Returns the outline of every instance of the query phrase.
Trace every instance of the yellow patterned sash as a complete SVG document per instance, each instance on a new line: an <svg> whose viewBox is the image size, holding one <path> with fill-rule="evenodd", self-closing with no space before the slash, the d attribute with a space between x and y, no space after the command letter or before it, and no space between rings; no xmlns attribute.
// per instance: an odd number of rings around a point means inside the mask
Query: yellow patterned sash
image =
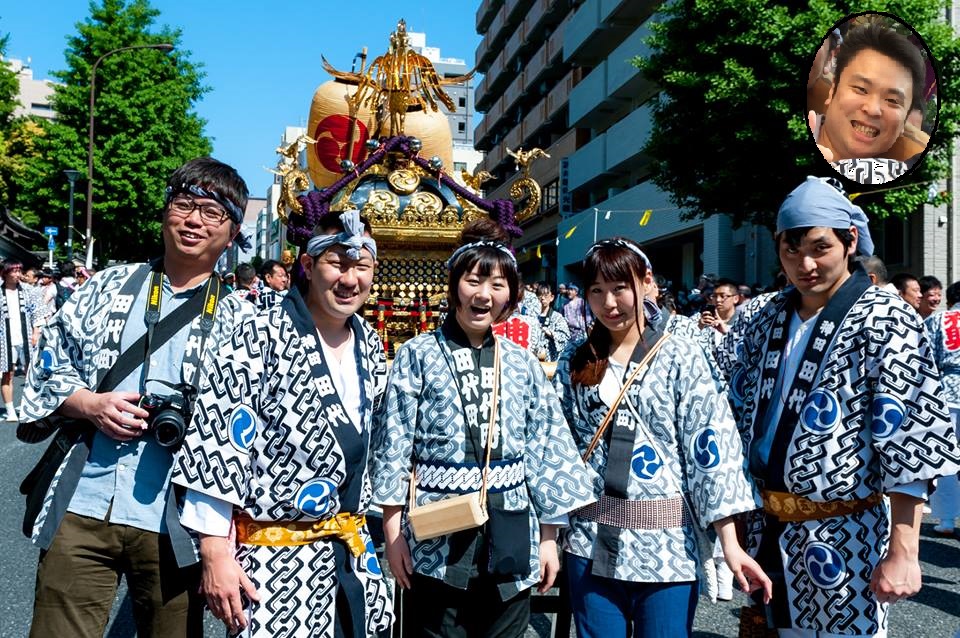
<svg viewBox="0 0 960 638"><path fill-rule="evenodd" d="M244 514L237 514L234 519L238 542L249 545L272 546L291 546L306 545L327 537L335 537L345 542L353 555L359 557L364 553L366 548L359 530L366 524L365 516L348 513L340 513L333 517L322 521L311 521L307 520L279 522L257 521Z"/></svg>
<svg viewBox="0 0 960 638"><path fill-rule="evenodd" d="M855 513L861 512L878 504L882 501L882 494L875 493L863 499L820 502L813 501L807 498L789 493L764 490L762 494L764 511L783 522L797 522L849 515Z"/></svg>

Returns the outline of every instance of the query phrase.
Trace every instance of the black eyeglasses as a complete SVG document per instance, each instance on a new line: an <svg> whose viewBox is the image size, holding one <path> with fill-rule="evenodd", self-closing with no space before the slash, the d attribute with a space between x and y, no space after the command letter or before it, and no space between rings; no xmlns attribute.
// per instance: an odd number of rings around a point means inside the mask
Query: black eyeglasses
<svg viewBox="0 0 960 638"><path fill-rule="evenodd" d="M220 206L213 204L202 204L191 198L175 198L170 202L169 207L170 212L175 214L180 217L188 217L195 210L199 210L202 221L210 225L220 225L228 218L228 212Z"/></svg>

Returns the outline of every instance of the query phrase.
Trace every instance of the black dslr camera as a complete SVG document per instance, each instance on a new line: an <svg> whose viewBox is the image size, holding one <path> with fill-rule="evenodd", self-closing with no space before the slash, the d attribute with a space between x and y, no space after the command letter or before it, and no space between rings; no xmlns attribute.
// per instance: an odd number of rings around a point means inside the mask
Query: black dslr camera
<svg viewBox="0 0 960 638"><path fill-rule="evenodd" d="M179 384L173 388L178 392L169 395L143 394L139 406L150 413L147 419L148 431L152 432L157 443L162 447L173 449L178 448L185 438L187 425L191 417L196 393L193 387L186 384Z"/></svg>

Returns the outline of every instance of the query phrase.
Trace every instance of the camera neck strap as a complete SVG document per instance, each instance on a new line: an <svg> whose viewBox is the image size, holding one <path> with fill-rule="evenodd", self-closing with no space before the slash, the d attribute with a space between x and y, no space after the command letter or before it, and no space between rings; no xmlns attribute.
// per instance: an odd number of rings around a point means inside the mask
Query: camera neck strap
<svg viewBox="0 0 960 638"><path fill-rule="evenodd" d="M200 363L207 337L212 331L217 305L222 293L218 278L210 276L205 287L198 290L186 301L160 321L160 308L162 300L162 267L151 270L145 318L148 331L121 353L98 384L98 392L112 391L121 381L142 364L144 368L142 379L148 379L151 354L156 351L193 319L201 315L199 326L199 348L187 347L184 357L183 372L190 372L192 388L198 388ZM108 343L104 343L104 349L118 351L124 323L129 317L130 305L126 305L127 312L118 317L110 317L110 322L119 321L117 330L108 330ZM138 279L142 283L145 276L133 277L131 283Z"/></svg>

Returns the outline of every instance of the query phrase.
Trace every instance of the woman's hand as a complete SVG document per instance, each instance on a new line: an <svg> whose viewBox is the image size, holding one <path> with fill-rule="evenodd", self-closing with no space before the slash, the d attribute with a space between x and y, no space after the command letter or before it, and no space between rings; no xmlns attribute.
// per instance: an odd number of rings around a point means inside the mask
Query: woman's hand
<svg viewBox="0 0 960 638"><path fill-rule="evenodd" d="M727 517L713 524L720 540L725 560L743 591L749 593L763 588L764 594L763 602L768 604L772 597L772 582L757 562L742 549L737 538L735 522L732 517Z"/></svg>
<svg viewBox="0 0 960 638"><path fill-rule="evenodd" d="M537 589L538 593L543 594L549 591L553 586L560 568L558 552L556 540L557 532L557 527L553 525L541 525L541 540L539 546L540 571L541 577Z"/></svg>
<svg viewBox="0 0 960 638"><path fill-rule="evenodd" d="M412 559L408 543L402 533L400 527L403 506L385 506L383 508L383 524L385 539L385 552L391 572L400 587L408 590L411 586L411 578L413 571Z"/></svg>

